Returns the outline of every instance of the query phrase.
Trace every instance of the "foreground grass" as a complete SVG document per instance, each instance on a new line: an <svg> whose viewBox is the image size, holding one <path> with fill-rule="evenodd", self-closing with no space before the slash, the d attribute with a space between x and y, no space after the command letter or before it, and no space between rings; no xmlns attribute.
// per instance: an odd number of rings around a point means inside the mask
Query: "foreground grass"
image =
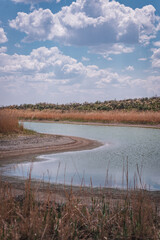
<svg viewBox="0 0 160 240"><path fill-rule="evenodd" d="M31 176L25 183L25 189L23 195L17 196L9 183L0 182L0 239L31 240L45 239L49 240L53 239L57 240L88 239L130 239L139 240L160 239L160 227L159 222L160 218L157 207L152 201L146 191L140 190L133 190L127 191L123 198L115 201L111 198L105 196L102 189L99 197L92 195L86 204L84 200L85 198L85 192L83 199L73 194L72 187L69 193L64 191L66 198L64 203L57 203L51 196L51 191L49 187L45 190L45 198L42 202L37 197L38 188L31 187Z"/></svg>
<svg viewBox="0 0 160 240"><path fill-rule="evenodd" d="M117 123L138 124L160 124L160 112L147 111L143 112L131 111L130 112L124 111L110 111L106 112L98 111L92 112L62 111L42 110L44 111L35 110L37 111L27 110L15 110L6 109L4 110L0 110L0 115L3 115L4 113L8 113L15 116L19 119L28 120L44 120L65 121L69 121L90 122L111 123Z"/></svg>

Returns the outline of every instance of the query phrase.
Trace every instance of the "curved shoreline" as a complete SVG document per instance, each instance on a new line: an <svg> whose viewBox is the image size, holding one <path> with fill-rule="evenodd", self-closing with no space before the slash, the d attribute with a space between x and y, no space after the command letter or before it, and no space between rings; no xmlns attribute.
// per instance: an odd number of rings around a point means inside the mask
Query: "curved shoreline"
<svg viewBox="0 0 160 240"><path fill-rule="evenodd" d="M1 162L7 158L23 156L26 155L46 153L54 153L70 151L75 151L93 149L97 147L102 146L103 144L95 140L85 139L85 138L65 136L61 135L56 135L42 134L36 133L38 134L30 135L23 135L13 136L2 138L0 140L0 162Z"/></svg>
<svg viewBox="0 0 160 240"><path fill-rule="evenodd" d="M61 135L57 135L41 134L37 133L32 135L26 135L12 136L0 139L0 147L2 146L2 140L3 142L3 147L6 146L3 150L0 148L0 165L6 164L23 162L28 161L36 161L36 156L42 153L55 153L69 151L74 151L92 149L104 145L101 143L96 141L78 137L69 137ZM52 199L56 199L57 202L61 202L65 201L66 197L66 193L70 194L71 190L76 195L88 202L91 196L101 197L102 193L102 189L96 188L85 187L79 186L74 186L58 184L50 184L50 189L52 193ZM19 196L24 195L24 192L26 179L22 179L17 177L13 177L2 175L1 178L2 181L10 183L15 192L15 196ZM123 199L126 193L126 190L111 188L106 188L103 189L105 195L114 200L119 199L117 200ZM40 184L40 182L33 179L31 179L33 186L38 186L37 193L40 197L42 201L45 199L45 192L48 185L44 183ZM160 191L147 191L150 196L155 203L159 202L160 198ZM36 142L40 139L39 146L36 146ZM20 140L23 148L19 149ZM12 143L12 149L8 142ZM23 145L23 141L27 143ZM85 190L85 196L83 195ZM32 145L32 148L29 146Z"/></svg>
<svg viewBox="0 0 160 240"><path fill-rule="evenodd" d="M22 120L19 122L31 122L48 123L53 123L68 124L83 125L100 126L123 127L132 127L143 128L147 128L160 129L160 124L139 124L123 123L111 123L95 122L91 122L75 121L62 121L46 120Z"/></svg>

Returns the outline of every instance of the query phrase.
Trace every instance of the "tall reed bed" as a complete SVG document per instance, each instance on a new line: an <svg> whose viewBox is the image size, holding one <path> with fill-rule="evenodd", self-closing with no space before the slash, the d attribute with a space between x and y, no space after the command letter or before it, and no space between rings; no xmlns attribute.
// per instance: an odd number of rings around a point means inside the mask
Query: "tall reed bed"
<svg viewBox="0 0 160 240"><path fill-rule="evenodd" d="M2 110L0 112L0 133L5 134L11 133L15 133L19 132L23 130L23 125L21 124L19 124L17 114L13 113L15 112Z"/></svg>
<svg viewBox="0 0 160 240"><path fill-rule="evenodd" d="M73 121L92 122L113 123L119 123L140 124L160 124L160 112L153 112L151 111L145 112L129 111L131 112L123 111L114 111L104 112L100 111L92 112L73 112L64 111L66 112L60 111L45 110L41 111L37 110L38 111L26 110L18 110L14 109L16 110L5 110L14 113L19 119L46 120L52 120Z"/></svg>
<svg viewBox="0 0 160 240"><path fill-rule="evenodd" d="M31 175L25 183L24 195L17 196L9 183L0 182L0 239L8 240L11 239L17 240L21 239L25 240L46 239L62 240L95 239L122 239L147 240L152 239L156 240L160 239L160 227L159 223L160 217L157 208L153 203L146 191L142 190L133 190L127 191L123 198L113 201L112 196L108 197L101 189L99 196L92 194L87 204L85 202L85 191L83 188L83 199L74 194L71 187L67 192L64 188L64 193L66 197L65 203L57 203L51 196L51 190L49 187L45 191L45 198L42 202L37 198L36 193L38 190L31 185Z"/></svg>

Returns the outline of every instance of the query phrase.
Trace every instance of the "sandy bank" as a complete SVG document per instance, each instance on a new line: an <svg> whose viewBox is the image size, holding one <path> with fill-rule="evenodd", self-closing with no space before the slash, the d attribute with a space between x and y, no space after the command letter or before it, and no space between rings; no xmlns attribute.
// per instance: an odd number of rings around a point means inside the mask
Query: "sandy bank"
<svg viewBox="0 0 160 240"><path fill-rule="evenodd" d="M75 121L61 121L45 120L24 120L20 122L32 122L49 123L53 123L68 124L83 125L100 126L105 126L122 127L132 127L145 128L149 128L160 129L160 124L139 124L123 123L111 123L95 122L91 122Z"/></svg>
<svg viewBox="0 0 160 240"><path fill-rule="evenodd" d="M50 153L54 153L68 151L84 150L88 149L92 149L101 146L102 144L96 141L77 137L73 137L57 135L39 134L34 134L32 135L20 135L0 138L0 161L3 161L4 158L20 156L30 154Z"/></svg>

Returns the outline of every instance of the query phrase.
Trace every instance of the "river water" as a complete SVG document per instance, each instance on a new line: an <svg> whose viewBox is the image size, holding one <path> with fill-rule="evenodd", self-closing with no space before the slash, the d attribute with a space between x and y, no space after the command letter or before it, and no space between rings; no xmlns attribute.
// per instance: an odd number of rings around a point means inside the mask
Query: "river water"
<svg viewBox="0 0 160 240"><path fill-rule="evenodd" d="M152 190L160 190L160 129L152 129L132 127L103 126L83 125L52 123L45 123L25 122L24 127L41 133L58 134L70 136L77 136L97 140L103 143L103 146L92 150L79 151L53 154L42 155L38 156L37 162L31 163L30 162L19 164L10 172L6 166L6 174L14 176L27 177L30 168L32 163L32 178L39 179L56 183L79 185L84 185L115 187L121 188L127 185L131 187L136 185L140 186L141 184Z"/></svg>

